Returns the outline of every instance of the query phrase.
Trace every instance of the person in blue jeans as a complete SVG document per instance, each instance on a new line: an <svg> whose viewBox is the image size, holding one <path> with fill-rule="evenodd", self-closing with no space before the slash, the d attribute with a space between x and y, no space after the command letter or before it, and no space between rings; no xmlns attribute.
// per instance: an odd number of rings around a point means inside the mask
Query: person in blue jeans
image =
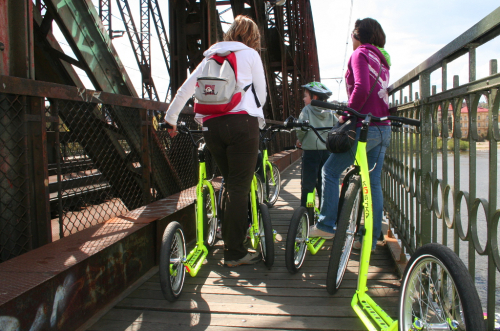
<svg viewBox="0 0 500 331"><path fill-rule="evenodd" d="M319 221L316 225L311 227L310 232L310 237L319 236L326 238L332 238L335 232L337 220L339 196L339 178L343 171L349 166L353 164L357 147L357 141L350 151L343 153L338 153L332 154L323 166L323 196ZM380 127L376 126L369 126L367 145L367 153L369 168L374 170L370 172L370 178L372 193L373 215L373 231L374 237L373 239L372 250L374 250L379 236L381 232L383 208L383 197L381 183L381 174L386 150L390 143L391 127L387 126ZM359 140L360 128L356 129L356 139ZM356 244L357 248L359 249L359 244Z"/></svg>
<svg viewBox="0 0 500 331"><path fill-rule="evenodd" d="M297 132L297 139L296 146L303 149L302 158L301 183L301 206L306 207L308 193L313 192L315 187L317 194L321 202L322 190L322 167L328 158L330 153L312 130L305 130L299 129ZM330 127L335 125L338 121L336 117L331 111L311 105L311 100L318 100L325 101L333 94L330 90L320 82L312 82L302 86L304 89L304 101L305 105L300 114L298 120L301 122L308 121L313 127ZM326 139L327 131L321 133L323 139Z"/></svg>
<svg viewBox="0 0 500 331"><path fill-rule="evenodd" d="M388 116L388 94L387 90L389 79L390 56L383 48L386 40L384 31L376 20L369 18L357 20L351 36L354 51L349 60L345 78L349 99L347 106L365 114L370 113L378 117ZM336 230L339 196L339 178L342 172L354 162L357 146L357 141L349 151L342 153L332 153L323 168L323 194L319 222L310 228L310 236L320 236L326 238L330 238L334 235ZM373 236L372 251L376 246L377 240L381 232L381 228L383 209L383 196L381 184L381 174L386 150L390 142L391 129L389 120L384 122L372 122L369 128L367 144L367 153L369 168L373 169L370 174L373 210ZM358 118L356 142L359 138L361 126L361 119ZM358 250L361 245L357 242L353 247ZM343 122L346 118L341 118L339 122Z"/></svg>

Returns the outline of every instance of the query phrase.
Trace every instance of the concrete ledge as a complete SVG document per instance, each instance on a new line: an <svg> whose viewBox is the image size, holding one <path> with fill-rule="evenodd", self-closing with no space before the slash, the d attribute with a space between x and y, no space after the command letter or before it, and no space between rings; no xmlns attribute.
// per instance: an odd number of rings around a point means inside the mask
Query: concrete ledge
<svg viewBox="0 0 500 331"><path fill-rule="evenodd" d="M186 238L194 237L194 232L188 224L193 224L195 189L194 187L120 216L24 254L0 264L0 279L2 279L0 293L0 325L9 330L69 330L77 328L102 309L112 300L157 264L159 247L158 233L162 234L167 224L173 220L179 221L186 230Z"/></svg>
<svg viewBox="0 0 500 331"><path fill-rule="evenodd" d="M292 164L298 159L300 158L302 154L302 150L300 149L297 149L293 150L289 150L280 152L269 156L269 161L277 165L281 173L282 172L286 169L286 168Z"/></svg>
<svg viewBox="0 0 500 331"><path fill-rule="evenodd" d="M389 250L396 265L398 274L402 279L406 266L407 262L406 255L404 254L402 249L394 235L390 229L388 229L387 233L384 237L384 240L389 249Z"/></svg>
<svg viewBox="0 0 500 331"><path fill-rule="evenodd" d="M196 196L195 186L186 190L132 211L29 252L0 264L0 327L7 330L70 330L77 329L103 310L125 290L131 286L158 264L161 237L168 223L174 220L182 224L188 241L195 238L194 219L194 203ZM300 157L301 151L295 150L274 154L270 158L282 171ZM219 183L215 180L214 187L219 190Z"/></svg>

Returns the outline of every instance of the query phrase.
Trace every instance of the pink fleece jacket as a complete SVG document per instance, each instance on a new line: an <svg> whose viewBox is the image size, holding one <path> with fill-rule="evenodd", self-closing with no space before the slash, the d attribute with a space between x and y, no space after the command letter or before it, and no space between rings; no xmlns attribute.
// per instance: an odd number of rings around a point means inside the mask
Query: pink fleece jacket
<svg viewBox="0 0 500 331"><path fill-rule="evenodd" d="M345 76L347 92L349 97L348 106L358 111L363 107L360 112L364 114L370 113L375 116L379 117L388 116L388 91L387 91L389 80L389 66L384 56L377 47L370 44L362 44L354 51L349 60L348 64L348 68ZM377 83L369 98L368 97L370 90L376 79L380 66L382 67ZM389 121L384 122L373 122L372 125L390 125ZM361 126L360 122L357 127Z"/></svg>

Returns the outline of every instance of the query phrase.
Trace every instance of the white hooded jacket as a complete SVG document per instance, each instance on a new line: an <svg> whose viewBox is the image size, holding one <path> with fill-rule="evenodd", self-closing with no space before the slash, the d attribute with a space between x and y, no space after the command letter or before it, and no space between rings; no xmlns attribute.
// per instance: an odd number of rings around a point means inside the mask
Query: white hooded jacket
<svg viewBox="0 0 500 331"><path fill-rule="evenodd" d="M237 64L237 85L243 88L253 83L256 95L262 107L257 107L254 94L251 88L246 92L240 102L230 113L245 111L250 115L259 118L259 124L262 129L265 124L265 119L263 113L262 106L265 102L267 97L267 92L266 83L262 61L257 51L240 42L228 41L216 43L203 53L205 57L202 61L186 80L178 90L174 99L170 105L165 118L167 122L173 125L177 123L178 117L180 112L194 93L197 79L201 74L206 63L208 57L216 53L221 54L231 51L235 53ZM195 118L200 124L207 115L196 114Z"/></svg>

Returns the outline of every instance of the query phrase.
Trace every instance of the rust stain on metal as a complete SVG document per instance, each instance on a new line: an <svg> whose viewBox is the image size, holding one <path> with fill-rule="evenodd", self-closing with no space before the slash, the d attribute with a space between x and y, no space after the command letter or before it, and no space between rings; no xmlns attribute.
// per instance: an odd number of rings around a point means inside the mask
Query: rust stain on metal
<svg viewBox="0 0 500 331"><path fill-rule="evenodd" d="M99 238L90 237L93 233L88 230L83 244L80 240L72 240L77 234L44 247L55 246L50 249L33 255L34 251L0 264L0 277L2 281L2 288L0 292L0 318L4 324L17 325L20 330L66 330L73 329L85 321L87 317L92 315L154 265L154 244L153 227L141 224L130 227L128 224L101 225L95 233L99 234ZM113 237L122 232L130 234L121 240L112 244L106 241L108 237ZM102 244L107 250L101 254L85 248L100 249ZM69 258L75 261L69 265L63 265ZM80 254L64 252L78 249ZM45 252L44 258L39 256Z"/></svg>

